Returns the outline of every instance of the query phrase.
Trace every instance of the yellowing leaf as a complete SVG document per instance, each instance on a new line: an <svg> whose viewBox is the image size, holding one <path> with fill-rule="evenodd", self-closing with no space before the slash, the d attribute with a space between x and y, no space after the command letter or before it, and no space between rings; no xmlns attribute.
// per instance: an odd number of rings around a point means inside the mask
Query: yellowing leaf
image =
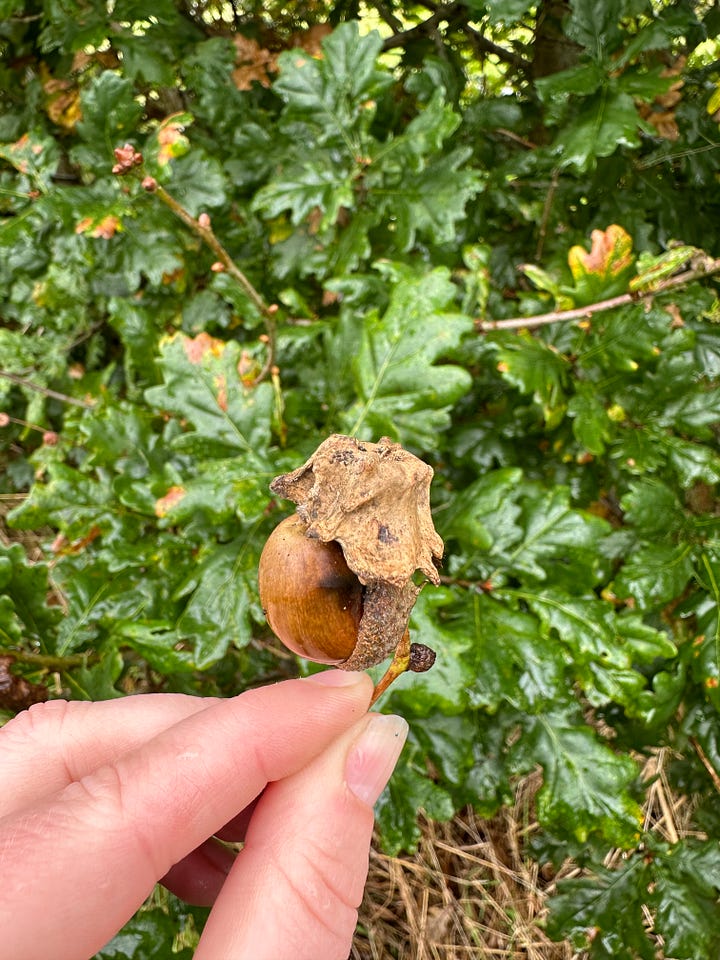
<svg viewBox="0 0 720 960"><path fill-rule="evenodd" d="M110 239L118 232L122 229L122 222L117 216L108 214L104 217L97 219L90 217L84 217L75 225L75 234L87 234L95 238Z"/></svg>
<svg viewBox="0 0 720 960"><path fill-rule="evenodd" d="M720 109L720 83L719 83L709 98L706 109L708 114L713 115Z"/></svg>
<svg viewBox="0 0 720 960"><path fill-rule="evenodd" d="M605 231L593 230L591 236L591 248L589 252L579 245L571 247L568 256L568 262L572 275L576 282L586 275L591 274L610 279L616 277L632 264L632 237L618 224L611 224Z"/></svg>
<svg viewBox="0 0 720 960"><path fill-rule="evenodd" d="M157 500L154 508L156 516L160 518L165 517L171 510L171 509L183 499L186 493L185 487L180 486L171 486L165 496Z"/></svg>
<svg viewBox="0 0 720 960"><path fill-rule="evenodd" d="M183 132L188 121L187 114L175 114L165 119L157 131L156 136L159 147L157 162L162 166L166 165L171 160L185 155L189 149L189 142Z"/></svg>
<svg viewBox="0 0 720 960"><path fill-rule="evenodd" d="M199 364L209 354L215 357L220 357L226 346L225 342L211 336L204 331L193 338L182 336L181 339L185 353L191 364Z"/></svg>

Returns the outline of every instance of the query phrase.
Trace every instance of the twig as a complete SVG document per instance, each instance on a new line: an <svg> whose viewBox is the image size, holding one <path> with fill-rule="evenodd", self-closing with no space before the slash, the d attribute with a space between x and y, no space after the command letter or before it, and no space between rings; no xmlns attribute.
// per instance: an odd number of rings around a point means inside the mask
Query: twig
<svg viewBox="0 0 720 960"><path fill-rule="evenodd" d="M266 315L268 308L259 294L246 276L237 266L221 243L208 223L201 224L199 220L195 218L162 186L157 184L151 191L209 247L216 255L227 271L243 288L251 301L262 315Z"/></svg>
<svg viewBox="0 0 720 960"><path fill-rule="evenodd" d="M276 326L275 315L278 309L276 305L267 305L264 300L248 278L238 266L215 234L210 223L209 217L205 216L202 221L193 217L165 188L153 181L152 186L148 191L154 194L197 236L210 248L229 275L239 284L262 317L267 331L266 345L267 349L265 362L260 372L253 382L253 386L264 380L271 371L275 362Z"/></svg>
<svg viewBox="0 0 720 960"><path fill-rule="evenodd" d="M709 775L717 792L720 793L720 776L713 766L710 762L699 742L694 738L691 737L689 741Z"/></svg>
<svg viewBox="0 0 720 960"><path fill-rule="evenodd" d="M707 259L700 267L686 271L658 284L647 290L631 292L581 307L563 311L553 311L548 313L526 317L517 317L495 321L486 321L480 318L475 319L475 329L480 333L503 329L529 329L558 322L566 322L589 318L598 313L652 298L685 286L693 282L720 272L720 259L713 260Z"/></svg>
<svg viewBox="0 0 720 960"><path fill-rule="evenodd" d="M488 593L493 590L493 586L490 580L480 581L471 580L444 575L440 575L439 578L441 583L448 586L457 586L463 589L473 590L480 593Z"/></svg>
<svg viewBox="0 0 720 960"><path fill-rule="evenodd" d="M15 374L0 370L0 377L9 381L15 384L40 393L44 395L61 401L65 403L88 409L93 407L93 404L64 394L41 385L32 382Z"/></svg>
<svg viewBox="0 0 720 960"><path fill-rule="evenodd" d="M72 654L65 656L60 656L13 649L2 648L1 652L6 655L12 657L15 662L30 666L53 671L62 671L94 662L99 661L99 654L95 652Z"/></svg>
<svg viewBox="0 0 720 960"><path fill-rule="evenodd" d="M543 212L539 226L538 239L535 256L536 261L540 261L542 257L549 219L560 176L560 170L559 166L554 169L551 179L550 187L547 194L543 209Z"/></svg>
<svg viewBox="0 0 720 960"><path fill-rule="evenodd" d="M371 5L373 6L383 20L392 28L395 33L400 33L403 29L402 23L385 4L379 0L374 0Z"/></svg>
<svg viewBox="0 0 720 960"><path fill-rule="evenodd" d="M506 128L499 127L494 129L493 132L498 135L505 137L517 143L521 146L528 150L533 150L537 149L537 144L525 138Z"/></svg>
<svg viewBox="0 0 720 960"><path fill-rule="evenodd" d="M438 6L432 15L412 28L396 33L384 41L382 50L388 50L399 46L403 46L408 42L433 33L438 24L445 20L450 20L457 14L460 3L454 2L443 6Z"/></svg>
<svg viewBox="0 0 720 960"><path fill-rule="evenodd" d="M468 24L466 22L461 28L471 42L476 54L485 55L491 54L524 74L529 74L532 63L518 54L489 40Z"/></svg>
<svg viewBox="0 0 720 960"><path fill-rule="evenodd" d="M268 305L247 277L237 265L215 234L208 213L201 213L198 218L193 217L155 178L145 173L143 155L129 142L122 147L115 148L114 155L116 162L112 168L112 173L119 176L130 174L140 179L142 188L148 193L156 195L217 257L217 266L213 265L214 269L225 270L238 284L262 316L266 329L265 343L267 348L265 364L253 382L253 386L267 377L272 371L275 365L276 322L275 317L278 310L277 304Z"/></svg>

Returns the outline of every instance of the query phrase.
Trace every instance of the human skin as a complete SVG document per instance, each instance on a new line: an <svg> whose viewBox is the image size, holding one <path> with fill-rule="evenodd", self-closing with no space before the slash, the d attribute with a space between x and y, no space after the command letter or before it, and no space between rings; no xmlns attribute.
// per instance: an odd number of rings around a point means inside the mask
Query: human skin
<svg viewBox="0 0 720 960"><path fill-rule="evenodd" d="M365 674L328 670L309 679L286 681L222 701L170 694L140 695L97 703L52 701L26 710L0 730L0 930L0 960L86 960L99 950L136 911L159 880L190 902L214 904L195 956L199 960L347 960L367 872L374 803L391 773L408 729L401 718L367 713L373 684ZM245 840L237 857L214 838Z"/></svg>

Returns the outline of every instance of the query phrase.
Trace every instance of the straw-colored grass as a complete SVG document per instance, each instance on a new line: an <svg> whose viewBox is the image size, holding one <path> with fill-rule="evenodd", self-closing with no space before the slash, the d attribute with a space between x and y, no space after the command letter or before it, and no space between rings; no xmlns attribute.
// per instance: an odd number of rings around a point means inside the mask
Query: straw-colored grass
<svg viewBox="0 0 720 960"><path fill-rule="evenodd" d="M421 819L422 839L414 856L390 857L373 848L365 897L361 908L359 929L351 956L352 960L546 960L571 960L575 956L568 945L551 942L544 932L542 924L547 896L558 876L548 867L541 868L523 852L528 836L538 827L529 819L538 778L532 776L518 789L516 805L485 821L468 808L446 824Z"/></svg>
<svg viewBox="0 0 720 960"><path fill-rule="evenodd" d="M542 928L548 901L559 879L581 875L578 866L569 860L557 872L546 864L537 864L527 853L528 840L540 827L533 819L534 797L541 782L539 774L521 783L514 806L485 821L468 808L446 824L421 819L422 837L416 854L391 858L374 848L371 852L369 876L356 939L349 960L558 960L586 960L587 953L575 951L569 943L552 942ZM672 794L665 773L670 753L661 749L645 761L643 776L649 783L645 807L645 829L672 843L696 833L692 829L692 799ZM666 960L661 939L653 934L652 914L645 910L646 928L654 943L657 960ZM610 850L604 864L611 868L622 855L622 850Z"/></svg>

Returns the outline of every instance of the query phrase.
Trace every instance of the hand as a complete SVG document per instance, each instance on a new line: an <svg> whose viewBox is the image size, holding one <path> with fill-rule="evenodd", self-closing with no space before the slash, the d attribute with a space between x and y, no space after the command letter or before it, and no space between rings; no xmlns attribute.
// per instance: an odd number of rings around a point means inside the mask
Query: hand
<svg viewBox="0 0 720 960"><path fill-rule="evenodd" d="M374 802L390 776L408 728L401 718L366 713L373 685L367 675L328 671L309 679L285 681L223 701L170 694L140 695L100 703L53 701L32 707L0 729L0 931L0 960L88 960L135 912L159 880L179 895L196 903L214 904L194 958L200 960L346 960L367 873ZM246 841L236 858L213 837Z"/></svg>

